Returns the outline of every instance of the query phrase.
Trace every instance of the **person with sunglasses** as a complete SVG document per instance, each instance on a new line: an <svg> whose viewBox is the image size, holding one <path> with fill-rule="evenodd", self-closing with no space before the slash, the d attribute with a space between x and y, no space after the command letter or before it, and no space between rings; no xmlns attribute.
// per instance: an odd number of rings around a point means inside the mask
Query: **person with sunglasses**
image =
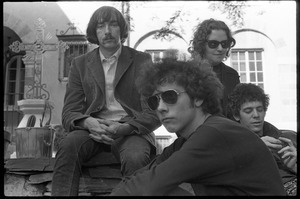
<svg viewBox="0 0 300 199"><path fill-rule="evenodd" d="M145 70L136 83L141 93L146 99L149 109L155 110L164 127L171 133L176 133L177 138L172 144L165 148L161 154L156 156L152 162L143 168L138 170L133 175L123 179L112 192L111 196L141 195L145 196L154 195L158 196L173 195L279 195L284 195L283 185L275 162L270 152L263 142L252 132L240 124L220 115L220 102L223 87L213 71L201 69L193 62L185 62L172 59L167 59Z"/></svg>
<svg viewBox="0 0 300 199"><path fill-rule="evenodd" d="M224 96L222 100L222 111L224 115L230 117L226 111L227 97L232 91L237 84L240 83L239 75L237 71L223 63L229 56L230 49L236 44L235 40L232 36L231 32L229 28L223 21L212 19L207 19L197 25L191 42L191 46L188 50L191 54L193 59L197 61L201 64L205 63L210 68L216 73L221 82L224 86Z"/></svg>
<svg viewBox="0 0 300 199"><path fill-rule="evenodd" d="M229 96L228 105L228 111L234 116L234 120L240 123L254 132L266 145L270 150L277 164L287 195L296 196L297 194L297 133L293 131L281 131L273 125L265 120L266 113L269 105L269 97L260 86L250 83L239 83Z"/></svg>

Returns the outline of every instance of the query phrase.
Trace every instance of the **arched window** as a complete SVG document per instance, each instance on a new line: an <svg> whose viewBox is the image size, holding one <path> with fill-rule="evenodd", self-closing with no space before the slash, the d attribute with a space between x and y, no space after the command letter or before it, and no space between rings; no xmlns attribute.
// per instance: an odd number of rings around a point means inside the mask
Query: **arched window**
<svg viewBox="0 0 300 199"><path fill-rule="evenodd" d="M23 99L24 93L25 73L25 68L24 64L22 60L22 55L18 55L13 57L12 57L10 61L7 64L6 76L5 81L5 93L4 104L7 106L15 106L17 105L17 101Z"/></svg>
<svg viewBox="0 0 300 199"><path fill-rule="evenodd" d="M22 100L24 95L25 72L25 66L22 60L23 55L16 55L11 58L6 65L5 75L4 94L4 130L8 131L12 133L16 127L17 127L23 116L22 112L20 111L19 110L17 103L18 100Z"/></svg>

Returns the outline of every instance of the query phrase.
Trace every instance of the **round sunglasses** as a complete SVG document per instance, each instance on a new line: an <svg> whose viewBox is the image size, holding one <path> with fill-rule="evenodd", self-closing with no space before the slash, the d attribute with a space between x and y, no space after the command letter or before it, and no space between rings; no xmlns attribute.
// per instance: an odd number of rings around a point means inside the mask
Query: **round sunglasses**
<svg viewBox="0 0 300 199"><path fill-rule="evenodd" d="M156 110L158 108L160 99L162 99L164 103L169 104L175 104L177 102L178 98L178 97L181 93L185 93L187 91L179 92L175 90L168 90L154 95L150 97L147 99L147 103L150 109L152 110Z"/></svg>
<svg viewBox="0 0 300 199"><path fill-rule="evenodd" d="M219 45L220 43L222 47L223 48L229 48L231 43L229 40L224 40L220 42L215 40L207 40L208 47L212 49L214 49L218 47Z"/></svg>

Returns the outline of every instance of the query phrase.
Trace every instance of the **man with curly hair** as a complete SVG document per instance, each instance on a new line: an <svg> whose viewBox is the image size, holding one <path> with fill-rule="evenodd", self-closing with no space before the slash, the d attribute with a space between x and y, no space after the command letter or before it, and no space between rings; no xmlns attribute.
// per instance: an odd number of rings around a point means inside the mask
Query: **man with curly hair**
<svg viewBox="0 0 300 199"><path fill-rule="evenodd" d="M206 63L206 65L216 73L219 79L224 86L224 96L221 103L222 107L222 113L227 116L226 110L227 98L228 95L240 81L238 72L232 68L228 66L223 63L229 56L230 50L236 43L228 26L222 21L214 19L207 19L197 25L191 42L191 46L188 50L191 54L193 59L201 64Z"/></svg>
<svg viewBox="0 0 300 199"><path fill-rule="evenodd" d="M147 102L150 109L155 110L164 127L171 133L176 133L178 138L159 155L147 166L138 170L131 176L123 180L113 191L111 195L142 195L146 196L153 195L161 196L170 195L284 195L283 185L275 162L269 150L259 138L250 130L220 114L220 101L222 94L222 85L213 71L202 70L192 62L185 62L168 59L147 69L137 80L137 85L141 93L147 97Z"/></svg>
<svg viewBox="0 0 300 199"><path fill-rule="evenodd" d="M283 133L271 124L265 121L266 114L269 104L269 97L262 88L254 84L248 83L239 83L228 98L228 111L233 117L237 121L251 130L258 135L270 150L278 166L284 185L286 191L288 195L296 195L297 191L297 148L297 142L296 133L291 131L287 131Z"/></svg>

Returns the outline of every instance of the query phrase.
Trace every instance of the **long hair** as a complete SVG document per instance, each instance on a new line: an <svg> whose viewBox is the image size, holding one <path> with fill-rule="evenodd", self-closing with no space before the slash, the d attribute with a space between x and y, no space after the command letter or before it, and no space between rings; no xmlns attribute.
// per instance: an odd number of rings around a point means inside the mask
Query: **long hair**
<svg viewBox="0 0 300 199"><path fill-rule="evenodd" d="M99 8L93 13L93 14L90 19L86 32L87 32L87 40L92 43L95 44L99 45L99 42L97 38L96 29L98 23L103 22L107 22L114 17L116 17L118 24L120 28L121 36L120 34L121 40L121 42L124 43L128 36L129 28L129 26L126 20L120 11L119 12L116 8L109 6L104 6Z"/></svg>
<svg viewBox="0 0 300 199"><path fill-rule="evenodd" d="M202 58L204 58L205 52L205 48L207 40L209 36L212 32L212 30L224 30L226 34L228 39L231 43L229 48L226 53L226 60L229 56L229 52L230 50L236 43L235 39L232 36L232 34L229 28L223 21L217 20L211 18L211 19L204 20L203 22L197 25L193 36L193 40L190 41L191 47L188 48L188 50L191 54L193 58L194 57L198 55L197 54Z"/></svg>

